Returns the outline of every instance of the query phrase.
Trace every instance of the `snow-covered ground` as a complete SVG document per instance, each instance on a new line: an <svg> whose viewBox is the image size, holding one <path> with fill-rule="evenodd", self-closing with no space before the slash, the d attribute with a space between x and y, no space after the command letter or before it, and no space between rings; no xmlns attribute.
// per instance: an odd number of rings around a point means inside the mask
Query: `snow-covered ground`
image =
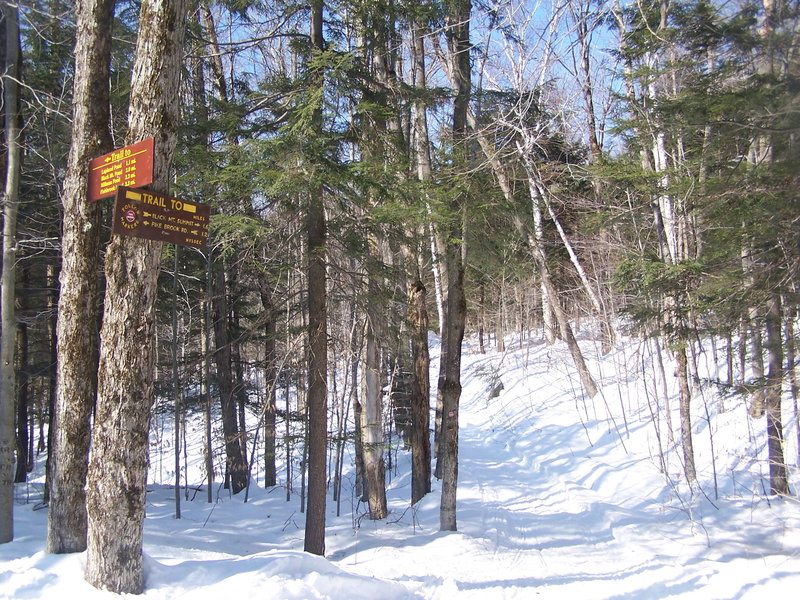
<svg viewBox="0 0 800 600"><path fill-rule="evenodd" d="M670 442L664 412L663 382L653 378L652 346L628 340L603 358L589 338L581 342L604 392L593 400L579 395L579 382L565 349L535 340L511 341L507 353L478 354L473 344L465 344L461 427L457 533L439 532L439 485L415 507L409 507L409 455L398 450L389 483L390 517L374 523L352 496L352 476L347 477L339 518L333 501L329 500L326 559L302 553L304 516L296 493L287 503L285 488L251 487L249 502L215 489L215 503L207 504L204 488L182 502L182 519L174 519L174 495L165 461L153 460L144 545L147 568L146 599L215 599L249 598L293 600L494 599L731 599L796 598L800 585L800 502L766 496L765 422L748 420L744 398L720 398L712 388L695 389L694 436L700 486L692 491L681 480L680 452ZM85 555L54 556L43 553L47 510L33 510L41 495L41 480L16 487L15 541L0 546L0 598L88 599L116 597L87 585L81 576ZM788 398L785 405L786 451L793 491L800 487L793 408ZM202 483L199 453L188 480ZM667 381L671 409L677 411L674 382ZM493 399L489 393L499 377L505 388ZM696 359L704 366L712 357L702 353Z"/></svg>

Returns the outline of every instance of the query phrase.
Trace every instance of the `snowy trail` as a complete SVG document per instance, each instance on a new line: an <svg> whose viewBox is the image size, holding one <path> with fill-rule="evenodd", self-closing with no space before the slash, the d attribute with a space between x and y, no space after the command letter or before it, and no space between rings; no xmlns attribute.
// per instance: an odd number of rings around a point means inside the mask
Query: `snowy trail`
<svg viewBox="0 0 800 600"><path fill-rule="evenodd" d="M391 514L386 520L370 522L354 496L352 474L347 474L342 514L337 518L333 501L328 504L326 559L303 553L303 518L296 489L287 503L285 488L252 488L249 502L215 489L215 503L206 504L204 489L182 504L182 520L174 519L174 494L168 469L154 466L148 499L144 546L147 564L147 587L142 600L217 600L221 597L267 600L510 600L582 598L592 600L758 600L795 597L800 585L800 503L795 499L767 499L755 491L761 485L755 464L763 461L761 424L747 422L746 411L730 404L703 421L703 403L696 403L696 448L703 486L709 490L708 434L715 434L721 495L713 504L699 493L692 497L681 481L675 450L668 456L669 479L659 471L658 447L638 363L641 343L633 342L610 357L592 356L592 345L585 346L606 397L582 400L567 351L532 340L503 353L478 354L468 347L464 357L458 498L458 532L439 532L439 485L414 507L409 507L410 456L401 449L394 454L388 492ZM50 556L43 552L47 512L32 510L42 489L40 481L17 489L16 541L0 546L0 599L63 600L66 596L94 600L114 600L120 597L91 588L82 578L84 555ZM190 481L203 481L201 435L196 435ZM495 397L489 396L499 377L505 388ZM172 439L167 425L161 438Z"/></svg>
<svg viewBox="0 0 800 600"><path fill-rule="evenodd" d="M530 361L537 367L510 365L506 356L471 357L466 360L461 412L459 490L458 495L459 534L429 534L430 542L408 548L399 534L396 548L361 554L359 563L347 567L360 573L401 582L424 598L501 598L508 599L581 597L613 600L623 598L760 599L800 582L800 543L797 505L792 501L764 513L758 505L759 522L741 523L741 513L722 510L742 507L742 500L719 501L720 510L686 499L668 484L652 454L652 426L647 413L626 415L606 413L607 404L599 398L591 409L575 402L573 383L563 369L563 357L553 356L551 350L533 349L543 355ZM385 565L408 565L407 552L428 556L424 562L434 565L437 576L409 576ZM420 505L420 520L436 527L438 510L436 491ZM488 390L500 366L505 389L498 397L489 399ZM601 414L602 419L588 420L588 414Z"/></svg>

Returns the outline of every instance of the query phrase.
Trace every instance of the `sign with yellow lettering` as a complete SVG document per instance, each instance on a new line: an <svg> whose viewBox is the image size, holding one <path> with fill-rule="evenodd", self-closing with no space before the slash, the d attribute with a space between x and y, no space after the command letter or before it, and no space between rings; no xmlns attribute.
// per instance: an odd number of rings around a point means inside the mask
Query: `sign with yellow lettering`
<svg viewBox="0 0 800 600"><path fill-rule="evenodd" d="M126 187L118 187L113 216L112 232L119 235L167 242L204 249L207 245L210 208L208 204L190 202L143 190Z"/></svg>
<svg viewBox="0 0 800 600"><path fill-rule="evenodd" d="M88 200L93 201L112 196L116 193L119 186L134 187L142 187L153 183L153 166L154 138L150 137L135 144L114 151L94 159L90 162Z"/></svg>

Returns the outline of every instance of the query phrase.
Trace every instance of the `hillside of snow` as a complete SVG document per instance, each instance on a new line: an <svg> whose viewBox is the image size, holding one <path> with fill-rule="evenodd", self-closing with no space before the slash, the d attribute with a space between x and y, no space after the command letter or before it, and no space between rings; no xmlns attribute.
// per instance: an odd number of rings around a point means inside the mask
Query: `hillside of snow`
<svg viewBox="0 0 800 600"><path fill-rule="evenodd" d="M339 517L329 496L326 558L303 553L303 519L296 481L288 503L283 470L282 486L265 490L257 473L247 501L215 487L213 504L207 504L203 478L200 416L188 433L188 496L183 496L181 520L174 519L169 418L163 416L155 428L144 544L148 578L143 599L379 600L434 599L734 599L795 598L800 587L800 503L797 499L768 497L765 423L748 418L744 397L721 397L715 387L697 384L693 404L694 439L699 485L692 490L683 483L678 442L677 389L668 363L666 382L654 375L657 362L653 344L622 339L613 353L603 356L589 337L580 341L603 394L585 399L565 346L546 346L540 339L509 340L507 352L480 354L472 341L464 347L457 533L439 533L439 485L416 506L410 507L410 455L394 446L389 481L390 516L374 523L353 495L353 472L346 472ZM82 580L83 554L62 556L44 554L47 509L34 510L42 495L41 465L36 479L16 487L15 541L0 546L0 598L107 600L118 596L92 588ZM787 464L793 493L800 489L795 408L787 396L784 407ZM718 377L710 351L695 353L700 377ZM494 398L490 392L500 381L504 389Z"/></svg>

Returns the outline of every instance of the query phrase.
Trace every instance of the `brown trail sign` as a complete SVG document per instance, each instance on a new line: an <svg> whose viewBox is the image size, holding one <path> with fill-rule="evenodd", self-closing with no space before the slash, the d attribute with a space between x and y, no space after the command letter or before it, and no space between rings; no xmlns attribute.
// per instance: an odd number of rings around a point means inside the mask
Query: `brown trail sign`
<svg viewBox="0 0 800 600"><path fill-rule="evenodd" d="M137 188L147 186L153 182L153 168L154 138L150 137L134 144L111 152L96 158L90 161L88 200L95 201L114 195L119 186L135 187Z"/></svg>
<svg viewBox="0 0 800 600"><path fill-rule="evenodd" d="M199 248L205 248L207 244L210 206L206 204L188 202L178 199L144 190L118 187L113 216L112 232L121 235L171 243Z"/></svg>

